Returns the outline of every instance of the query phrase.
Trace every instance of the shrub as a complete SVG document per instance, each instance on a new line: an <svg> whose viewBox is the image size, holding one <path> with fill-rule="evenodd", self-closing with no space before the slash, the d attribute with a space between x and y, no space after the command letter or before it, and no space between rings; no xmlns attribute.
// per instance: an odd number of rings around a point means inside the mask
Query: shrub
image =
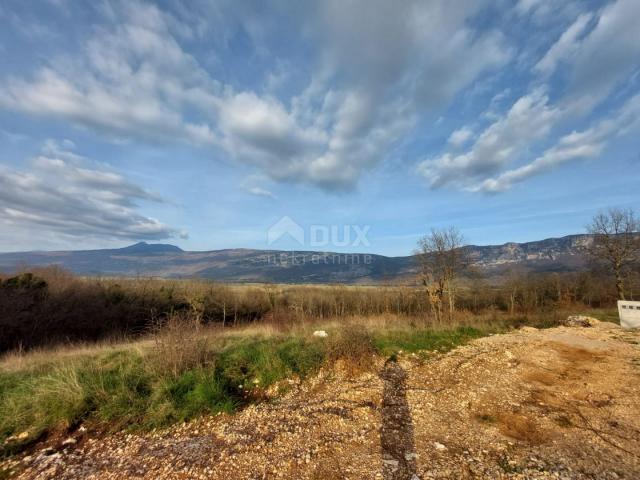
<svg viewBox="0 0 640 480"><path fill-rule="evenodd" d="M9 289L36 290L47 288L47 282L43 279L36 276L31 273L24 273L17 276L9 278L0 283L1 288Z"/></svg>
<svg viewBox="0 0 640 480"><path fill-rule="evenodd" d="M367 330L357 325L346 325L340 329L334 334L329 336L326 343L328 361L331 362L338 360L342 360L350 373L355 374L370 366L372 358L375 355L376 351L372 336Z"/></svg>
<svg viewBox="0 0 640 480"><path fill-rule="evenodd" d="M212 361L209 349L207 336L202 335L199 319L193 315L181 312L172 314L167 320L156 324L153 336L154 346L150 355L149 365L160 375L169 375L175 378L190 369L203 366Z"/></svg>

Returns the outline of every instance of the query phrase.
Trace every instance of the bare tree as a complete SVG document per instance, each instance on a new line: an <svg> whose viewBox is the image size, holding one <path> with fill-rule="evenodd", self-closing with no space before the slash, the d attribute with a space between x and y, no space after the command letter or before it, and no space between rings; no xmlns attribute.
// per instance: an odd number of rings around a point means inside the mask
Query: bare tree
<svg viewBox="0 0 640 480"><path fill-rule="evenodd" d="M515 311L516 302L519 294L523 288L523 286L525 275L523 269L516 266L512 266L507 269L505 276L504 285L505 289L508 294L509 310L509 315L514 315Z"/></svg>
<svg viewBox="0 0 640 480"><path fill-rule="evenodd" d="M587 228L588 232L593 235L593 241L588 249L588 253L597 260L606 263L614 275L618 298L624 301L625 297L624 277L627 270L640 259L640 236L638 232L640 228L640 223L632 209L624 209L612 208L607 211L596 214Z"/></svg>
<svg viewBox="0 0 640 480"><path fill-rule="evenodd" d="M430 234L420 239L418 243L417 259L419 263L422 282L426 289L430 304L434 310L438 319L442 317L442 307L445 291L448 298L450 319L455 309L456 279L458 275L467 264L467 251L463 246L464 238L457 228L450 227L440 230L432 229Z"/></svg>

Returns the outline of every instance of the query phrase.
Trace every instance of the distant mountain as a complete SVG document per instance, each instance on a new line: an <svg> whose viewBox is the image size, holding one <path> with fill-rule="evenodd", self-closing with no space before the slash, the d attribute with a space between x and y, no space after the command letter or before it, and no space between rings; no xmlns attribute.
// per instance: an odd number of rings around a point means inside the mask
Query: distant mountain
<svg viewBox="0 0 640 480"><path fill-rule="evenodd" d="M149 244L146 242L140 242L117 250L118 252L123 253L145 253L149 254L166 253L171 253L184 252L182 249L176 246L168 244Z"/></svg>
<svg viewBox="0 0 640 480"><path fill-rule="evenodd" d="M298 252L270 250L232 249L198 252L185 251L174 245L139 243L119 249L68 251L0 253L0 271L8 272L31 266L58 265L81 275L120 276L153 276L171 278L205 278L223 281L246 282L311 283L373 283L406 281L414 278L417 271L415 256L389 257L370 254L347 254L308 251ZM490 277L499 275L509 268L516 268L523 271L546 272L577 271L586 268L582 249L593 240L589 235L571 235L564 237L524 243L510 243L494 246L468 246L472 263Z"/></svg>

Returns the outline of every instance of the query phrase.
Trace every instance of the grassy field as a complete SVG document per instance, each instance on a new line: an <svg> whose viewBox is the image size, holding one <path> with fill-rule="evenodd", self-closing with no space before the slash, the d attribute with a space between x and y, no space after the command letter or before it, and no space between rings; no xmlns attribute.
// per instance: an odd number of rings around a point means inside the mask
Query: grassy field
<svg viewBox="0 0 640 480"><path fill-rule="evenodd" d="M338 359L342 359L355 366L369 365L372 355L388 357L399 351L416 352L446 351L472 339L528 323L543 327L553 325L554 321L547 318L497 318L479 317L447 326L427 324L421 321L391 316L344 318L286 327L265 323L230 329L197 326L188 316L177 316L153 334L134 342L88 344L6 354L0 361L0 439L4 456L12 454L49 435L63 435L79 427L108 431L126 428L153 428L189 419L197 415L232 411L252 402L264 400L285 379L306 377ZM329 333L327 338L313 337L313 330L323 328Z"/></svg>

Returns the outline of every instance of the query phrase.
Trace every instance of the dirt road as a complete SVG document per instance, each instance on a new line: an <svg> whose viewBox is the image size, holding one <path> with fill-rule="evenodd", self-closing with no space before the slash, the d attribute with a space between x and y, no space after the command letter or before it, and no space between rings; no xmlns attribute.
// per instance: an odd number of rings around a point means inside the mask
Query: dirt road
<svg viewBox="0 0 640 480"><path fill-rule="evenodd" d="M235 415L204 418L166 430L145 434L118 434L98 439L85 438L59 451L33 454L16 464L20 478L75 479L118 479L123 478L166 479L206 478L211 479L277 478L358 479L502 478L539 479L640 479L640 335L605 322L590 328L557 328L541 331L526 328L513 333L484 338L446 354L434 354L426 358L401 354L396 362L379 360L373 372L350 376L337 371L327 372L294 388L276 401L253 406Z"/></svg>

